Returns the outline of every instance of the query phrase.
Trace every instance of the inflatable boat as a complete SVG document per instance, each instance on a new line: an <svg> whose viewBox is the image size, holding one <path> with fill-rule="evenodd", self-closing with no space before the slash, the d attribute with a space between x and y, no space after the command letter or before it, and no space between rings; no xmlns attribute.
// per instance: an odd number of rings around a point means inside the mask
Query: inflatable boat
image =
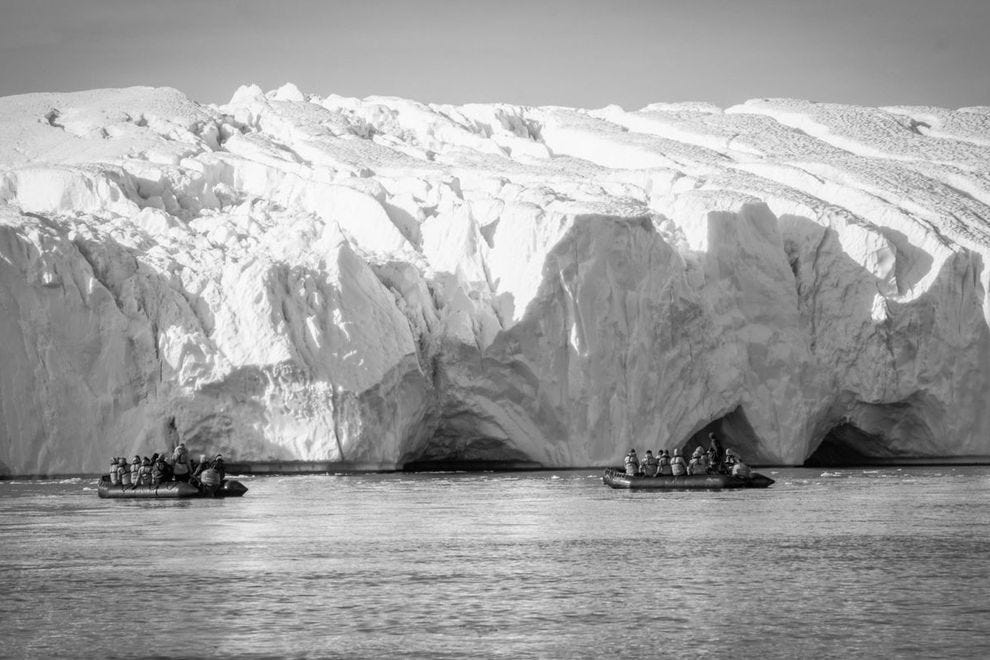
<svg viewBox="0 0 990 660"><path fill-rule="evenodd" d="M604 471L603 483L613 488L622 489L651 490L689 490L693 489L710 490L749 488L767 488L776 481L754 471L749 478L737 477L721 474L714 474L675 476L668 475L653 477L627 475L623 469L609 468Z"/></svg>
<svg viewBox="0 0 990 660"><path fill-rule="evenodd" d="M98 494L100 498L174 498L237 497L243 496L249 489L239 481L227 479L222 482L220 487L212 494L190 483L170 481L161 483L157 487L145 486L134 486L110 485L109 475L103 475L98 482Z"/></svg>

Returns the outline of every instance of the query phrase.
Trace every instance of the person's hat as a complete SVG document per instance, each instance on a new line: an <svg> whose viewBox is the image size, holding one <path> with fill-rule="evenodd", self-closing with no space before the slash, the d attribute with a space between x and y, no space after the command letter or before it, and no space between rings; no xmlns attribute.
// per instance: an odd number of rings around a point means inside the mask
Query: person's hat
<svg viewBox="0 0 990 660"><path fill-rule="evenodd" d="M675 448L674 450L674 454L675 456L680 455L680 450L679 448Z"/></svg>

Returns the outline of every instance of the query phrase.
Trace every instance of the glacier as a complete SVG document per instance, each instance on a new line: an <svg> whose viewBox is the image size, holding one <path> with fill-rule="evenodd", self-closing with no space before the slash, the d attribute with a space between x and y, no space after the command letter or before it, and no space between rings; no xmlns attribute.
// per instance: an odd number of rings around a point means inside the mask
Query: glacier
<svg viewBox="0 0 990 660"><path fill-rule="evenodd" d="M656 103L635 111L493 104L439 105L389 97L320 97L288 84L270 92L243 85L226 105L199 105L175 89L142 87L0 97L0 476L99 472L110 457L164 450L172 427L194 452L222 451L231 462L339 465L372 471L443 465L576 467L617 464L628 449L692 447L713 430L752 463L789 465L859 456L893 460L990 457L990 108L863 107L787 99L757 99L724 109L705 103Z"/></svg>

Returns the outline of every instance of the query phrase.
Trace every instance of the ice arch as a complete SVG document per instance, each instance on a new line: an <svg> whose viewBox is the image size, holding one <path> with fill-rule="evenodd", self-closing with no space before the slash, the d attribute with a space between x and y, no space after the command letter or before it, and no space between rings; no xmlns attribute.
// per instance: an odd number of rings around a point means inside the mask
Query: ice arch
<svg viewBox="0 0 990 660"><path fill-rule="evenodd" d="M875 447L883 440L877 435L871 434L850 423L843 422L830 430L816 449L804 462L804 467L838 467L864 465L870 464L872 460L871 455L875 451L870 448Z"/></svg>
<svg viewBox="0 0 990 660"><path fill-rule="evenodd" d="M760 440L747 418L743 406L739 405L733 410L723 416L713 420L687 438L680 446L682 453L690 454L699 445L706 449L709 445L708 433L715 433L723 448L730 448L746 460L751 461L759 454Z"/></svg>

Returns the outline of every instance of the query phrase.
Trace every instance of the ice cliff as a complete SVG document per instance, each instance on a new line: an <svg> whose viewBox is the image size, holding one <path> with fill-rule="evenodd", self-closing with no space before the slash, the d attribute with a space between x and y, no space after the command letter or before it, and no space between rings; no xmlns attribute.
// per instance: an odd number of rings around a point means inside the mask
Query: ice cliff
<svg viewBox="0 0 990 660"><path fill-rule="evenodd" d="M711 429L753 462L791 464L828 456L930 457L990 456L990 108L858 107L778 99L753 100L724 110L707 104L655 104L636 111L500 105L437 106L391 97L318 97L288 85L271 92L242 86L226 106L201 106L174 89L136 88L0 98L0 475L98 472L110 456L161 451L171 423L194 452L215 448L234 461L331 461L372 469L448 462L574 466L616 464L629 448L691 447Z"/></svg>

